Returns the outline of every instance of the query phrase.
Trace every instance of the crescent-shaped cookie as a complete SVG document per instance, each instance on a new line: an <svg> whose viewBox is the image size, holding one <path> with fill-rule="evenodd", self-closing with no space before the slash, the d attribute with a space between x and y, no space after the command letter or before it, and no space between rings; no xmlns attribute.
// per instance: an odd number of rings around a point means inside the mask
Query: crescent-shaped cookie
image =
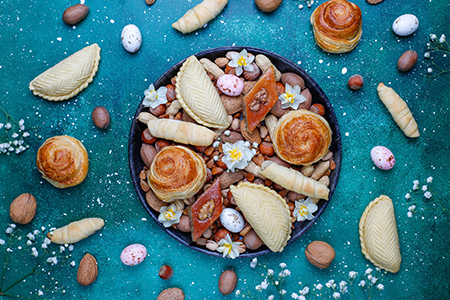
<svg viewBox="0 0 450 300"><path fill-rule="evenodd" d="M230 126L227 113L220 97L203 67L195 56L191 56L184 62L177 75L176 80L176 90L177 98L180 102L184 110L197 122L208 127L224 129Z"/></svg>
<svg viewBox="0 0 450 300"><path fill-rule="evenodd" d="M59 244L72 244L77 242L91 235L102 228L104 225L104 220L100 218L86 218L81 220L73 222L63 227L57 229L47 234L48 238L54 243Z"/></svg>
<svg viewBox="0 0 450 300"><path fill-rule="evenodd" d="M381 195L370 203L366 208L361 218L359 226L360 241L363 255L376 266L387 271L394 273L398 272L401 264L401 258L397 228L392 200L385 195Z"/></svg>
<svg viewBox="0 0 450 300"><path fill-rule="evenodd" d="M60 136L55 136L46 140L43 145L39 148L36 161L38 170L47 181L57 188L65 188L77 185L83 181L87 175L89 166L88 155L84 146L78 139L65 135Z"/></svg>
<svg viewBox="0 0 450 300"><path fill-rule="evenodd" d="M44 72L35 78L30 82L29 87L33 94L52 101L59 101L66 100L75 96L90 84L97 71L100 59L100 47L96 44L92 44L75 53Z"/></svg>
<svg viewBox="0 0 450 300"><path fill-rule="evenodd" d="M289 208L284 199L274 191L264 186L246 182L241 182L236 186L231 186L230 189L237 205L244 215L246 219L267 247L274 252L281 252L284 248L290 238L291 230L291 221Z"/></svg>

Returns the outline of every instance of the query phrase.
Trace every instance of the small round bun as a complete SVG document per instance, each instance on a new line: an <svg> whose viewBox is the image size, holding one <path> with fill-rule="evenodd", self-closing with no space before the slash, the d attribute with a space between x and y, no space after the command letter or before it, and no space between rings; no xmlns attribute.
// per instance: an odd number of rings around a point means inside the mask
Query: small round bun
<svg viewBox="0 0 450 300"><path fill-rule="evenodd" d="M360 40L362 33L362 17L360 8L357 5L345 0L330 0L317 7L312 14L310 19L313 29L316 42L323 50L332 53L345 53L354 49Z"/></svg>
<svg viewBox="0 0 450 300"><path fill-rule="evenodd" d="M77 185L83 181L87 175L89 166L87 151L80 141L70 136L63 135L61 136L55 136L46 140L43 145L39 148L37 155L37 167L44 178L54 186L58 188L65 188Z"/></svg>

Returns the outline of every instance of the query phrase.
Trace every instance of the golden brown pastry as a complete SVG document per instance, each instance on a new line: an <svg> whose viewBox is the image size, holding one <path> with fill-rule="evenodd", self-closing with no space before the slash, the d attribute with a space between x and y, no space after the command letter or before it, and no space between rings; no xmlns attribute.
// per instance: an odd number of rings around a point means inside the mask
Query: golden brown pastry
<svg viewBox="0 0 450 300"><path fill-rule="evenodd" d="M330 0L317 7L312 14L310 19L317 44L325 51L333 53L343 53L348 52L354 49L360 40L362 33L362 21L361 10L357 5L345 0Z"/></svg>
<svg viewBox="0 0 450 300"><path fill-rule="evenodd" d="M397 124L407 137L416 138L420 136L417 123L414 118L408 106L404 100L391 88L386 86L382 83L380 83L377 88L378 93L380 99L389 111L392 116Z"/></svg>
<svg viewBox="0 0 450 300"><path fill-rule="evenodd" d="M332 134L331 128L326 120L319 115L304 109L289 112L280 118L274 131L272 140L275 151L280 158L289 163L297 165L309 165L315 163L325 156L328 151L331 142Z"/></svg>
<svg viewBox="0 0 450 300"><path fill-rule="evenodd" d="M202 157L186 147L180 146L167 146L160 151L155 157L150 167L148 174L148 182L151 188L157 197L165 202L169 202L176 199L184 199L195 195L203 186L206 180L206 166Z"/></svg>
<svg viewBox="0 0 450 300"><path fill-rule="evenodd" d="M78 140L69 136L63 135L61 136L55 136L46 140L43 145L39 148L37 155L37 168L41 173L43 178L49 182L54 186L58 188L65 188L77 185L83 181L87 175L89 165L87 152L83 144Z"/></svg>
<svg viewBox="0 0 450 300"><path fill-rule="evenodd" d="M361 248L364 255L369 260L376 266L390 272L395 273L399 271L401 263L401 257L399 245L399 240L395 216L393 203L391 199L385 195L381 195L370 203L366 208L360 220L359 228Z"/></svg>

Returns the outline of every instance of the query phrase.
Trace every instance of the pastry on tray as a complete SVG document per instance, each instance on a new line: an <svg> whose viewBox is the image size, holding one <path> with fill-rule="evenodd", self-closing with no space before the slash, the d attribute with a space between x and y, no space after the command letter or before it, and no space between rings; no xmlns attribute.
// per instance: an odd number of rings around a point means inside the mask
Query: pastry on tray
<svg viewBox="0 0 450 300"><path fill-rule="evenodd" d="M97 71L100 59L100 47L96 44L92 44L75 53L44 72L32 80L29 85L30 90L32 90L34 95L36 95L48 100L55 101L65 100L75 96L90 84Z"/></svg>
<svg viewBox="0 0 450 300"><path fill-rule="evenodd" d="M284 199L273 190L262 185L245 182L241 182L236 186L231 186L230 189L238 207L257 234L268 248L274 252L281 252L284 248L290 238L291 230L291 220L289 208Z"/></svg>
<svg viewBox="0 0 450 300"><path fill-rule="evenodd" d="M295 110L285 114L282 118L279 119L274 131L273 144L275 152L282 160L295 165L310 165L318 161L326 155L330 146L332 137L332 132L328 123L324 118L317 114L302 108L301 110Z"/></svg>
<svg viewBox="0 0 450 300"><path fill-rule="evenodd" d="M189 213L191 228L191 232L192 240L195 241L202 236L203 233L218 219L221 214L223 210L222 197L219 178L217 178L211 186L193 203L189 209Z"/></svg>
<svg viewBox="0 0 450 300"><path fill-rule="evenodd" d="M273 66L270 66L267 70L259 79L249 92L245 95L244 100L245 107L244 108L245 117L246 117L248 131L251 133L264 118L268 114L270 110L278 100L278 93L277 86L275 78L275 72Z"/></svg>
<svg viewBox="0 0 450 300"><path fill-rule="evenodd" d="M46 140L43 145L39 148L37 155L37 167L43 178L57 188L65 188L77 185L83 181L87 175L89 166L88 155L84 145L78 140L69 136L64 135L60 136L55 136Z"/></svg>
<svg viewBox="0 0 450 300"><path fill-rule="evenodd" d="M362 33L362 17L360 8L357 5L345 0L330 0L318 6L311 15L310 21L313 29L315 39L318 45L325 51L333 53L345 53L354 49L360 40Z"/></svg>
<svg viewBox="0 0 450 300"><path fill-rule="evenodd" d="M155 157L150 167L148 174L148 183L156 196L163 201L168 202L177 199L185 199L193 196L204 186L206 179L206 166L203 158L191 150L183 146L167 146L160 151Z"/></svg>
<svg viewBox="0 0 450 300"><path fill-rule="evenodd" d="M303 174L291 168L284 167L272 161L268 160L262 163L260 172L263 176L272 181L291 191L311 197L315 198L328 200L329 192L328 187L324 184L309 177L304 176Z"/></svg>
<svg viewBox="0 0 450 300"><path fill-rule="evenodd" d="M401 257L399 245L399 240L393 204L392 200L385 195L381 195L370 203L366 208L360 220L359 229L362 252L368 260L372 262L376 266L387 271L394 273L398 272L401 264Z"/></svg>
<svg viewBox="0 0 450 300"><path fill-rule="evenodd" d="M197 146L208 146L212 144L217 136L217 134L211 130L203 126L188 122L181 121L172 119L157 119L147 121L147 125L152 136L168 140L172 140L179 143L192 145Z"/></svg>
<svg viewBox="0 0 450 300"><path fill-rule="evenodd" d="M228 120L228 116L222 101L216 89L201 63L197 59L195 56L191 56L184 62L177 75L176 80L176 97L180 102L185 112L197 122L205 126L215 128L219 128L223 129L229 127L230 123Z"/></svg>

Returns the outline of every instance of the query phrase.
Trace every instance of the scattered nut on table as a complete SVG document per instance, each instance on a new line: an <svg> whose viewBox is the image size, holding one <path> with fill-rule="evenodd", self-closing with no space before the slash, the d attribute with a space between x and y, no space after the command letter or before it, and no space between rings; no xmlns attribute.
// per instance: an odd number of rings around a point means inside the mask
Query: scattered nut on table
<svg viewBox="0 0 450 300"><path fill-rule="evenodd" d="M25 193L20 195L11 203L10 208L10 216L13 222L24 225L29 223L34 218L36 211L37 204L34 196L28 193Z"/></svg>
<svg viewBox="0 0 450 300"><path fill-rule="evenodd" d="M221 275L218 283L219 291L224 295L228 295L232 293L235 289L237 285L237 277L236 273L232 270L225 270Z"/></svg>
<svg viewBox="0 0 450 300"><path fill-rule="evenodd" d="M313 241L306 247L305 254L309 262L315 266L322 269L328 268L335 257L335 250L328 243L321 241Z"/></svg>

